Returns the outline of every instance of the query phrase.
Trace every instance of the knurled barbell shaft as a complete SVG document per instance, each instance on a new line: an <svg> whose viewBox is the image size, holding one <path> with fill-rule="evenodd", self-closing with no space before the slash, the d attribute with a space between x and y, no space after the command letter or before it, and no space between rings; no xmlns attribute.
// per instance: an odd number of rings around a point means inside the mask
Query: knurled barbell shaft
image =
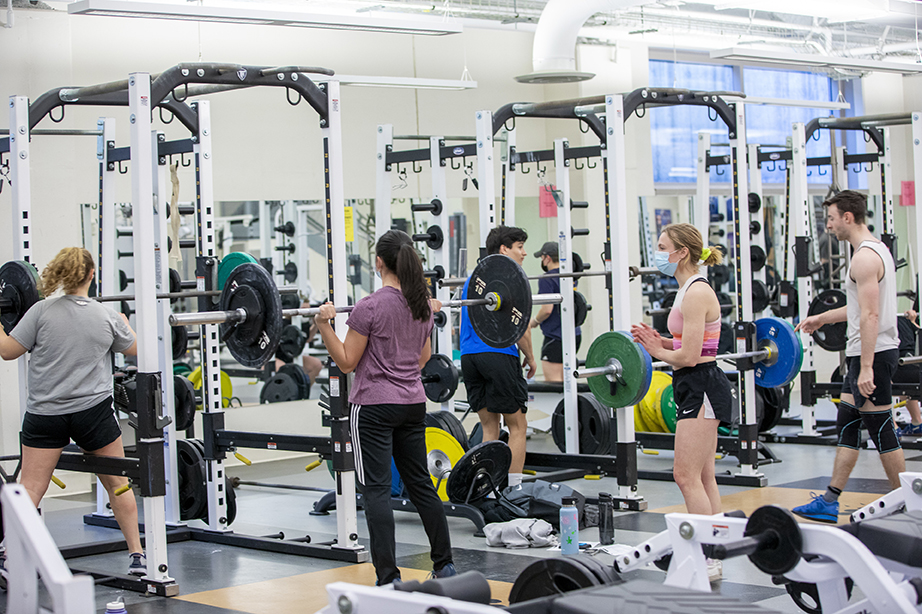
<svg viewBox="0 0 922 614"><path fill-rule="evenodd" d="M215 296L220 296L223 292L220 290L200 291L196 290L189 290L180 292L160 293L156 295L156 299L176 299ZM111 302L132 301L136 299L136 295L127 294L125 295L90 297L99 302ZM278 288L279 294L294 294L300 292L296 286L284 286Z"/></svg>
<svg viewBox="0 0 922 614"><path fill-rule="evenodd" d="M582 379L602 375L614 375L618 367L614 365L607 365L599 367L581 369L573 372L573 378ZM719 355L715 358L719 360L732 360L751 357L757 359L756 362L766 358L770 355L770 351L766 349L756 351ZM662 361L652 362L652 368L656 368L673 367L669 363ZM918 361L922 363L922 358Z"/></svg>
<svg viewBox="0 0 922 614"><path fill-rule="evenodd" d="M242 308L232 312L224 311L215 311L174 314L170 316L170 326L189 326L213 324L219 324L230 321L245 322L248 314ZM497 301L488 294L487 297L478 299L459 299L441 302L443 308L454 308L466 306L489 305L494 305ZM320 314L320 307L303 308L282 310L282 318L290 318L296 316L312 317ZM532 297L532 304L558 304L562 302L562 294L539 294ZM334 308L337 313L350 313L355 306L339 306Z"/></svg>
<svg viewBox="0 0 922 614"><path fill-rule="evenodd" d="M528 280L538 280L544 278L574 278L600 276L606 276L612 273L609 271L583 271L579 272L545 274L537 276L528 276ZM629 271L631 278L647 274L660 274L659 270L654 267L638 267L630 266ZM462 286L466 283L467 278L456 277L454 278L444 278L439 280L440 287L453 287Z"/></svg>

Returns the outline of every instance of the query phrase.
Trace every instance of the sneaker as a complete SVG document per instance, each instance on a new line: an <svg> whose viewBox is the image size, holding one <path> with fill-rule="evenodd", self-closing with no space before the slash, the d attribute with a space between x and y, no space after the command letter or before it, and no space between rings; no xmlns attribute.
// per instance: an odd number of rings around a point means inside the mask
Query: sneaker
<svg viewBox="0 0 922 614"><path fill-rule="evenodd" d="M897 435L900 437L907 435L922 435L922 424L914 425L910 423L903 426L897 429Z"/></svg>
<svg viewBox="0 0 922 614"><path fill-rule="evenodd" d="M376 580L375 586L388 586L393 585L395 588L403 582L399 576L392 580L383 584Z"/></svg>
<svg viewBox="0 0 922 614"><path fill-rule="evenodd" d="M838 520L839 506L838 501L832 502L827 502L822 495L810 494L813 499L810 503L791 509L793 513L808 519L827 523L836 524Z"/></svg>
<svg viewBox="0 0 922 614"><path fill-rule="evenodd" d="M431 572L428 579L439 579L451 577L457 575L457 572L453 564L454 563L449 563L440 569L441 570Z"/></svg>
<svg viewBox="0 0 922 614"><path fill-rule="evenodd" d="M707 558L707 569L709 582L712 583L722 580L722 561L718 559Z"/></svg>
<svg viewBox="0 0 922 614"><path fill-rule="evenodd" d="M131 575L140 576L145 576L147 573L147 567L146 556L142 553L131 553L129 556L130 560L130 564L127 572Z"/></svg>

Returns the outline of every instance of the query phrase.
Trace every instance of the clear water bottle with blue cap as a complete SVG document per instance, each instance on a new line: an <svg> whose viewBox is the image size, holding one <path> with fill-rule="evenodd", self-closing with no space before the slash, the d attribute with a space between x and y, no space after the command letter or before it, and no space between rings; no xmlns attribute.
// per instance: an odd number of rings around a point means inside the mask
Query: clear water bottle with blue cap
<svg viewBox="0 0 922 614"><path fill-rule="evenodd" d="M105 614L127 614L124 603L120 599L119 601L111 602L107 603Z"/></svg>

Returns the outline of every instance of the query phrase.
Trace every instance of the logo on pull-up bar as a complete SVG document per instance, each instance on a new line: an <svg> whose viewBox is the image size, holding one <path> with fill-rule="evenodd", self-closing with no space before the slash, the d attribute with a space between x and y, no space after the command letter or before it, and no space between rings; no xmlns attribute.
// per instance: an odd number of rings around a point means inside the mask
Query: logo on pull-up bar
<svg viewBox="0 0 922 614"><path fill-rule="evenodd" d="M246 79L247 75L247 70L244 68L242 68L237 70L236 74L237 74L239 80L243 81Z"/></svg>

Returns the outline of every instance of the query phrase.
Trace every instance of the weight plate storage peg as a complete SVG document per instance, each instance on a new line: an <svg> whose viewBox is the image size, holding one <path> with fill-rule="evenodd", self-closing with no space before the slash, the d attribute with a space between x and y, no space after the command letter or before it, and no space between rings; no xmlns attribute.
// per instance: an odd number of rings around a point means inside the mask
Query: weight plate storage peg
<svg viewBox="0 0 922 614"><path fill-rule="evenodd" d="M845 351L847 342L847 322L838 322L831 324L825 324L812 334L814 341L823 349L833 352ZM808 311L808 315L815 315L846 306L846 293L840 289L828 289L818 294L811 302Z"/></svg>
<svg viewBox="0 0 922 614"><path fill-rule="evenodd" d="M527 332L532 310L532 299L531 288L527 276L521 267L510 258L499 254L495 254L483 258L474 271L468 285L467 299L484 299L492 295L497 299L493 305L475 305L467 307L467 313L474 331L490 346L500 348L511 346Z"/></svg>
<svg viewBox="0 0 922 614"><path fill-rule="evenodd" d="M611 450L611 426L610 411L601 404L593 395L584 393L577 396L578 419L578 436L579 454L602 455L609 454ZM556 407L552 417L552 435L554 442L561 452L566 452L566 437L565 404L562 399Z"/></svg>
<svg viewBox="0 0 922 614"><path fill-rule="evenodd" d="M421 378L427 398L434 403L442 403L448 401L454 394L458 386L459 376L457 368L449 357L442 354L433 354L421 371Z"/></svg>
<svg viewBox="0 0 922 614"><path fill-rule="evenodd" d="M24 261L11 261L0 266L0 321L7 335L11 332L29 309L37 302L43 298L40 288L40 280L38 272L33 265Z"/></svg>
<svg viewBox="0 0 922 614"><path fill-rule="evenodd" d="M219 310L224 311L246 310L247 319L242 322L225 322L220 325L221 337L232 356L245 367L260 368L274 356L280 339L283 322L280 296L275 285L268 272L260 264L244 263L236 267L225 279L225 289L220 297Z"/></svg>
<svg viewBox="0 0 922 614"><path fill-rule="evenodd" d="M597 375L588 378L588 384L593 394L607 407L615 408L632 406L640 402L650 385L653 371L651 356L638 344L634 343L632 336L628 333L620 332L605 332L594 340L587 354L586 368L606 367L610 365L620 366L621 372L620 376ZM614 390L611 389L614 381Z"/></svg>
<svg viewBox="0 0 922 614"><path fill-rule="evenodd" d="M771 353L769 358L755 364L755 383L765 388L774 388L786 385L792 381L800 371L803 359L803 349L799 334L794 332L793 327L784 320L772 317L767 317L756 320L756 350L769 349Z"/></svg>

